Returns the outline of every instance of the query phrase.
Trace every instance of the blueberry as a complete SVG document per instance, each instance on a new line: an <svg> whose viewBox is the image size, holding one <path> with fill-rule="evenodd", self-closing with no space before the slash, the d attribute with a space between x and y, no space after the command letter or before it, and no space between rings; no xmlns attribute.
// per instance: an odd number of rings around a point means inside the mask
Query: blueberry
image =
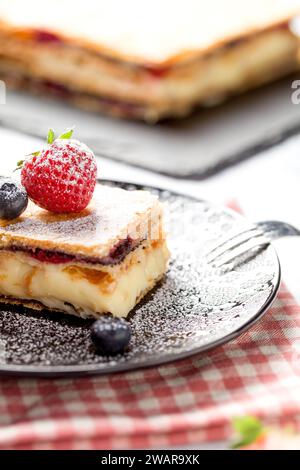
<svg viewBox="0 0 300 470"><path fill-rule="evenodd" d="M130 341L132 333L129 323L122 319L115 318L111 317L104 317L92 324L91 333L91 337L94 344L97 350L101 353L105 355L114 355L118 354L123 353L125 349L128 345Z"/></svg>
<svg viewBox="0 0 300 470"><path fill-rule="evenodd" d="M28 197L25 188L20 184L12 179L4 177L0 177L0 218L10 220L14 219L18 217L26 210L28 203Z"/></svg>

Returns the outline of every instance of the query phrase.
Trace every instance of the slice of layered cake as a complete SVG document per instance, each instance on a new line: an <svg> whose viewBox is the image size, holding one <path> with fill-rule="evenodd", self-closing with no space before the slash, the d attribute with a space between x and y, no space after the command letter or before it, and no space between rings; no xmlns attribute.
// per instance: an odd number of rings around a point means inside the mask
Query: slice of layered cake
<svg viewBox="0 0 300 470"><path fill-rule="evenodd" d="M0 209L5 218L0 219L0 294L2 302L23 304L35 308L53 309L85 317L98 317L105 312L124 318L165 274L169 257L163 225L163 208L157 197L146 191L128 191L118 188L97 184L93 198L86 208L82 209L81 201L89 202L93 193L86 198L89 188L94 186L95 179L93 153L77 141L69 140L56 140L43 150L32 155L24 164L21 178L31 199L27 208L25 203L23 213L10 214L8 209L13 211L21 197L23 202L25 188L16 193L14 183L0 183ZM53 208L56 212L51 212L45 208ZM86 185L84 179L90 172Z"/></svg>
<svg viewBox="0 0 300 470"><path fill-rule="evenodd" d="M299 68L299 39L294 35L289 27L290 20L300 12L298 0L254 0L250 1L230 0L212 0L208 1L190 0L180 1L170 0L146 2L135 0L120 1L116 0L44 0L40 2L33 0L0 0L0 79L5 80L8 86L27 89L37 94L53 95L90 110L105 112L116 116L154 121L168 117L187 115L196 106L216 104L233 95L272 81Z"/></svg>
<svg viewBox="0 0 300 470"><path fill-rule="evenodd" d="M45 307L79 315L83 317L97 317L103 313L110 313L116 316L125 317L144 296L165 274L169 256L162 224L162 206L156 197L145 191L126 191L121 189L98 185L91 204L84 212L77 215L62 215L52 214L31 203L21 217L11 222L0 220L0 293L2 301L25 304L37 308Z"/></svg>

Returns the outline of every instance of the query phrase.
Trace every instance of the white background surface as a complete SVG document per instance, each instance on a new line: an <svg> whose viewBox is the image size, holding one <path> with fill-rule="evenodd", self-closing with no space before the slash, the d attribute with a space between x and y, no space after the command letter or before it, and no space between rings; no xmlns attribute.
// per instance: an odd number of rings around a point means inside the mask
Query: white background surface
<svg viewBox="0 0 300 470"><path fill-rule="evenodd" d="M252 221L267 220L282 220L300 227L299 193L300 189L300 136L297 136L278 146L231 168L205 181L190 181L173 179L104 159L98 159L98 173L100 178L120 180L148 184L163 187L218 202L225 203L230 200L236 200L244 212ZM8 173L16 167L16 162L28 154L41 148L42 141L0 128L0 174ZM295 238L282 240L276 243L283 270L283 279L300 303L300 240ZM224 444L214 444L212 448L221 448Z"/></svg>

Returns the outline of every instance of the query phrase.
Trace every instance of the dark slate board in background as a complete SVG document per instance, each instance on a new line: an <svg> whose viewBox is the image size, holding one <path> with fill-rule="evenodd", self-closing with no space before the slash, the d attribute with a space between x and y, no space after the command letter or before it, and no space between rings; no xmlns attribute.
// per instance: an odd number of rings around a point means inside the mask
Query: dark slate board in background
<svg viewBox="0 0 300 470"><path fill-rule="evenodd" d="M44 139L48 127L62 129L75 124L77 137L89 144L99 156L107 157L171 176L186 178L202 178L230 164L250 156L267 147L273 145L300 130L300 105L291 104L292 82L296 77L284 80L243 95L215 108L199 110L189 118L152 125L115 119L78 110L62 103L29 96L25 94L8 92L7 104L0 106L0 124Z"/></svg>

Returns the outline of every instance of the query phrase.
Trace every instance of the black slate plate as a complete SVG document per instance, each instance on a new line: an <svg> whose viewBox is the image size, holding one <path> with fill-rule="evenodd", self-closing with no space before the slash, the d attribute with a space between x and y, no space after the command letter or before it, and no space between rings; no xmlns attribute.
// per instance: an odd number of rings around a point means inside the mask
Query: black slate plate
<svg viewBox="0 0 300 470"><path fill-rule="evenodd" d="M276 296L280 282L280 266L276 252L271 246L242 263L236 269L216 270L207 265L203 255L220 240L239 230L251 225L247 220L232 211L181 195L153 188L145 188L155 193L166 203L166 216L172 255L169 271L163 282L131 313L130 320L133 331L133 337L128 351L125 355L112 358L101 357L95 353L89 334L91 322L66 315L46 312L39 313L14 307L5 307L0 312L0 374L30 376L76 376L92 374L104 374L163 364L203 352L232 340L253 325L266 311ZM127 189L137 189L137 185L108 182L106 184L122 186Z"/></svg>

